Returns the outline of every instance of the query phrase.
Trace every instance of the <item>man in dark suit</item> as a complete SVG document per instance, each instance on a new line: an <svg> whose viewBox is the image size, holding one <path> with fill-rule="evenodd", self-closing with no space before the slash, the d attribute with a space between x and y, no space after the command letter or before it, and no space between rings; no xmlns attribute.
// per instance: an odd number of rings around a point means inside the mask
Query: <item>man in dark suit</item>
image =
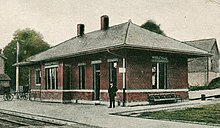
<svg viewBox="0 0 220 128"><path fill-rule="evenodd" d="M113 83L114 82L110 82L110 84L108 90L109 95L110 99L110 104L109 108L113 108L111 107L115 108L115 99L116 93L118 89L117 88Z"/></svg>

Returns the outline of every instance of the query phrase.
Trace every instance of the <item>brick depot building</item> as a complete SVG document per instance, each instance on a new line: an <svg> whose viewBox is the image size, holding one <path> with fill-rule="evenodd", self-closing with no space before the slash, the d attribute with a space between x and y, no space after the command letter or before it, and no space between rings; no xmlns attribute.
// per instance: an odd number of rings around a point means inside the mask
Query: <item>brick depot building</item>
<svg viewBox="0 0 220 128"><path fill-rule="evenodd" d="M101 17L101 30L94 31L89 33L84 33L84 24L77 24L77 36L72 38L57 45L44 52L31 57L26 62L22 62L18 65L29 66L30 68L30 83L32 98L35 100L58 102L89 101L108 101L108 91L109 82L112 80L118 89L117 96L117 101L125 101L124 103L139 101L147 101L148 95L158 93L174 93L183 99L188 99L188 74L187 59L191 58L209 56L208 52L196 48L171 38L151 32L138 26L130 21L115 26L109 27L109 17L105 15Z"/></svg>

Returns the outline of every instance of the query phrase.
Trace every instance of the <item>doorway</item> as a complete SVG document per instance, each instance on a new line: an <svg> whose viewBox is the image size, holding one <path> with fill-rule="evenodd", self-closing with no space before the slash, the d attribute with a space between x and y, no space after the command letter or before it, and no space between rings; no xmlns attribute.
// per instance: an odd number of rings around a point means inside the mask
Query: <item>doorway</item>
<svg viewBox="0 0 220 128"><path fill-rule="evenodd" d="M152 88L155 89L167 89L167 64L165 63L153 63L152 66Z"/></svg>
<svg viewBox="0 0 220 128"><path fill-rule="evenodd" d="M94 92L93 99L95 100L99 100L100 98L100 64L93 64L93 86Z"/></svg>

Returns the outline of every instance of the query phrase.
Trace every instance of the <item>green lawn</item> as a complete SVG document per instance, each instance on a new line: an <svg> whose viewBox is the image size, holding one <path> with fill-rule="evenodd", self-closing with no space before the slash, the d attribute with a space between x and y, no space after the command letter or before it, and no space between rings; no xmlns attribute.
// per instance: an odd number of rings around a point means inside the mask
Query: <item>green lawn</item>
<svg viewBox="0 0 220 128"><path fill-rule="evenodd" d="M196 122L202 122L207 123L220 124L220 104L216 104L214 105L209 105L201 107L193 108L189 108L182 110L175 110L152 112L144 112L138 117L145 118L164 119L169 120L180 120Z"/></svg>

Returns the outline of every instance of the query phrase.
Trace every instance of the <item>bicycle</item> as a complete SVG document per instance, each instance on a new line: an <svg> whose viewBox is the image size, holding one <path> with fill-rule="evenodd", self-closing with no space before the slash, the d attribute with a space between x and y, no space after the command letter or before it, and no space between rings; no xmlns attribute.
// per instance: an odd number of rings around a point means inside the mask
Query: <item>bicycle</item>
<svg viewBox="0 0 220 128"><path fill-rule="evenodd" d="M24 92L18 92L18 99L28 100L27 99L29 98L28 93Z"/></svg>
<svg viewBox="0 0 220 128"><path fill-rule="evenodd" d="M4 93L3 98L4 101L12 101L14 97L14 95L13 94L9 92L10 93Z"/></svg>

